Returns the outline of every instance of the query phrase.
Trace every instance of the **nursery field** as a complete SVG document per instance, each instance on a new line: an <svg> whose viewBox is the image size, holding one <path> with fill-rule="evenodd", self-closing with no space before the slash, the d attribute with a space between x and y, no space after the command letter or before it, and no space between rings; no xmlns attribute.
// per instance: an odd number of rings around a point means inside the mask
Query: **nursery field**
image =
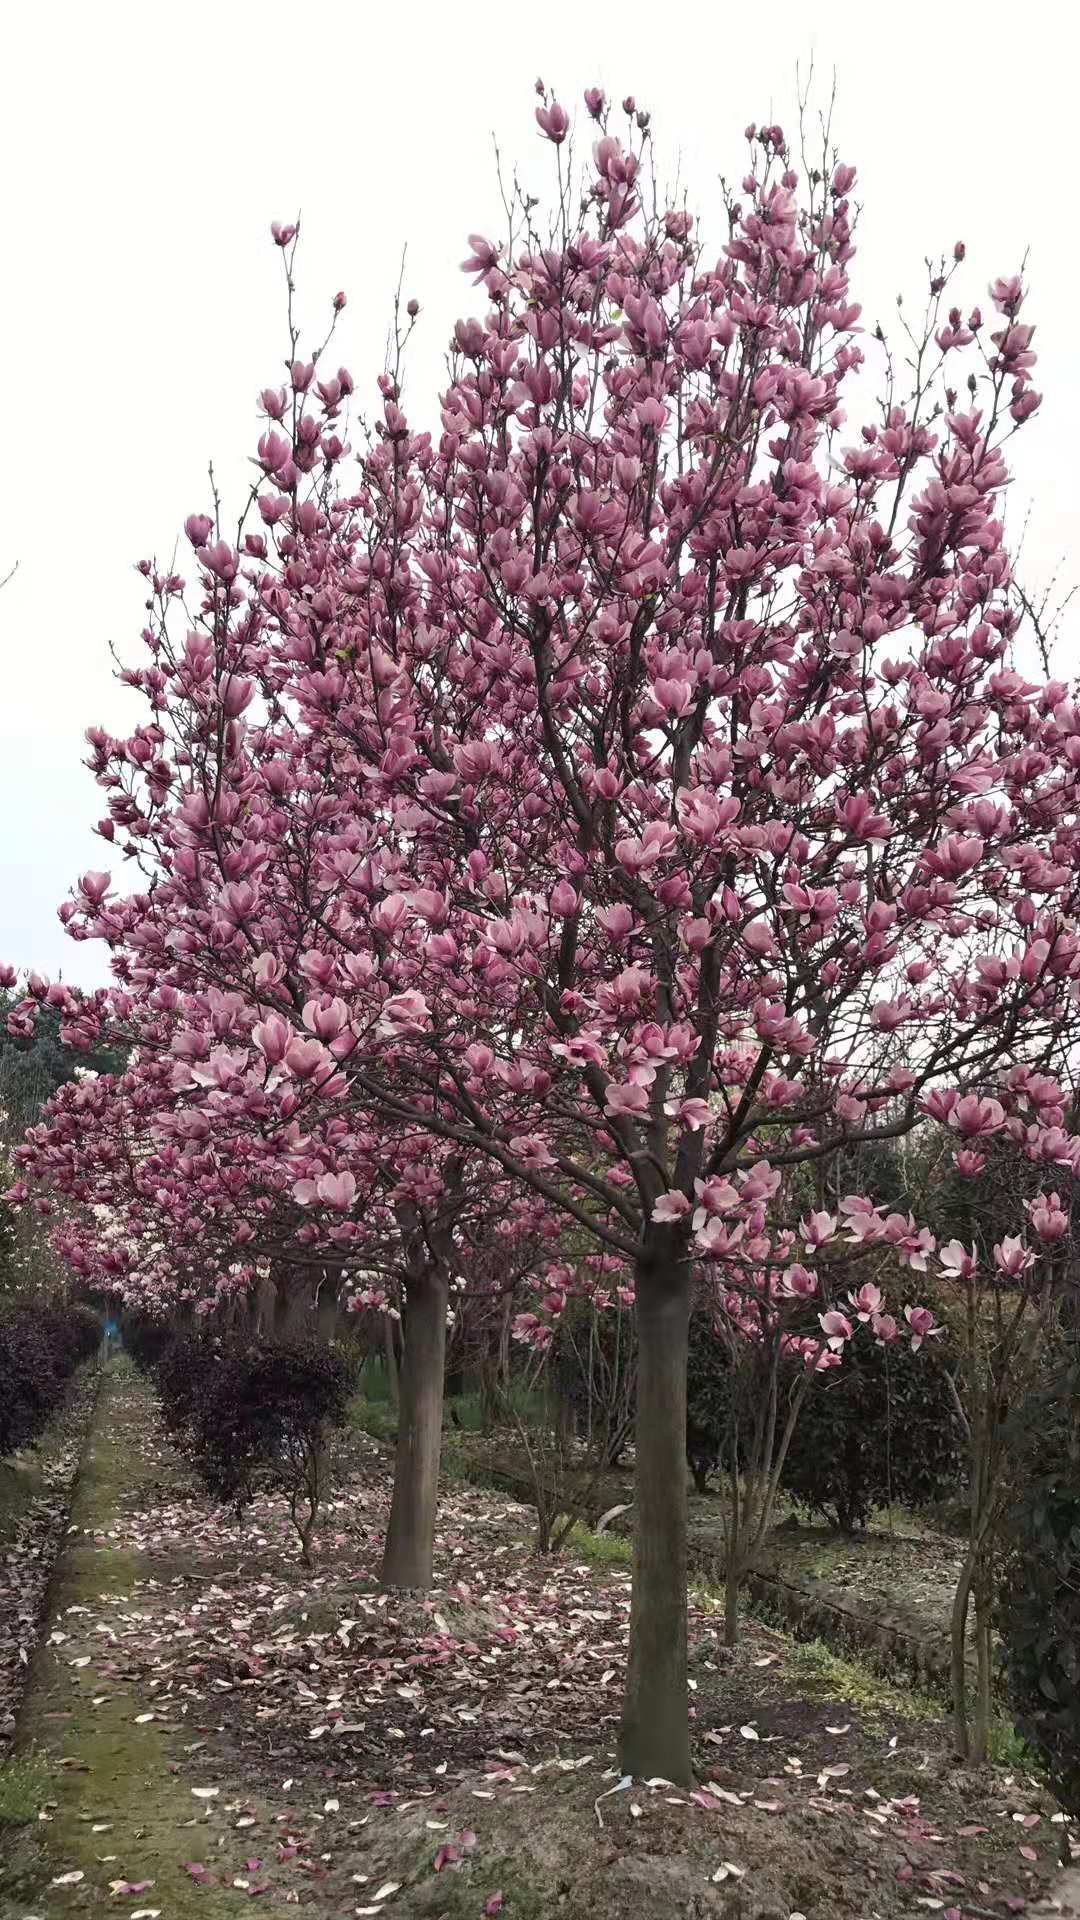
<svg viewBox="0 0 1080 1920"><path fill-rule="evenodd" d="M528 1508L450 1473L440 1511L434 1590L421 1597L380 1591L376 1573L391 1484L385 1450L355 1433L311 1572L301 1568L283 1503L258 1504L239 1531L223 1508L206 1504L158 1430L149 1384L123 1358L105 1367L19 1720L15 1751L0 1774L0 1912L7 1917L116 1912L166 1919L240 1912L249 1898L324 1915L512 1916L721 1915L747 1920L938 1913L1002 1916L1034 1910L1057 1876L1071 1827L1005 1723L997 1729L993 1765L967 1773L954 1765L942 1704L930 1693L751 1616L733 1657L722 1644L722 1604L706 1583L691 1591L690 1660L695 1788L621 1780L614 1749L630 1599L626 1543L579 1527L558 1556L537 1556Z"/></svg>

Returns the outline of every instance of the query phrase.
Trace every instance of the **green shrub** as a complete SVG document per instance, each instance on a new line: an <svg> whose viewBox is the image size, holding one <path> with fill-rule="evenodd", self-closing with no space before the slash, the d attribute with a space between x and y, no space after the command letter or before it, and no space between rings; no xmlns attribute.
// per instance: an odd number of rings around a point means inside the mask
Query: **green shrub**
<svg viewBox="0 0 1080 1920"><path fill-rule="evenodd" d="M1066 1808L1080 1812L1080 1349L1074 1339L1037 1394L1015 1416L1022 1423L1025 1446L1017 1499L1010 1515L1009 1536L1011 1551L1002 1592L1001 1617L1008 1681L1020 1734L1037 1752Z"/></svg>
<svg viewBox="0 0 1080 1920"><path fill-rule="evenodd" d="M913 1355L907 1345L879 1346L861 1328L846 1350L842 1366L816 1381L803 1404L784 1464L781 1484L796 1500L846 1531L865 1524L874 1507L895 1503L915 1508L949 1493L959 1482L964 1458L962 1437L942 1359L930 1348ZM691 1321L688 1373L687 1454L698 1490L705 1491L708 1473L742 1456L755 1409L747 1394L755 1389L752 1369L733 1368L728 1346L714 1334L707 1314L693 1314ZM803 1373L794 1367L781 1373L781 1401Z"/></svg>
<svg viewBox="0 0 1080 1920"><path fill-rule="evenodd" d="M945 1496L957 1486L964 1466L963 1438L943 1360L931 1347L914 1354L905 1343L882 1347L860 1330L845 1350L843 1365L814 1385L804 1404L785 1465L782 1484L799 1501L846 1531L865 1525L873 1508L895 1503L914 1509Z"/></svg>

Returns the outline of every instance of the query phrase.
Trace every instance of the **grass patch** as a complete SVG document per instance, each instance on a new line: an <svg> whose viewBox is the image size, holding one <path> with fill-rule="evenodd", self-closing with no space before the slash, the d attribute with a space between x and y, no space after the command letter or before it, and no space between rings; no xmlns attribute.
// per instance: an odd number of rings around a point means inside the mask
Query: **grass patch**
<svg viewBox="0 0 1080 1920"><path fill-rule="evenodd" d="M364 1432L380 1442L386 1442L396 1433L398 1424L396 1412L387 1397L370 1398L366 1392L357 1395L350 1401L348 1416L349 1422L354 1429Z"/></svg>
<svg viewBox="0 0 1080 1920"><path fill-rule="evenodd" d="M803 1570L811 1578L830 1583L835 1575L845 1564L849 1557L849 1551L846 1547L836 1543L827 1543L814 1549L810 1556L803 1562Z"/></svg>
<svg viewBox="0 0 1080 1920"><path fill-rule="evenodd" d="M793 1640L786 1661L788 1675L802 1688L808 1699L839 1699L857 1706L868 1720L899 1718L910 1720L940 1720L941 1704L931 1694L913 1685L901 1687L890 1682L869 1665L837 1655L820 1639L804 1641Z"/></svg>
<svg viewBox="0 0 1080 1920"><path fill-rule="evenodd" d="M991 1727L989 1739L989 1756L993 1764L1007 1768L1043 1775L1043 1765L1036 1750L1031 1747L1010 1720L1002 1718Z"/></svg>
<svg viewBox="0 0 1080 1920"><path fill-rule="evenodd" d="M597 1534L579 1523L575 1523L568 1536L565 1550L591 1565L602 1567L628 1567L632 1562L632 1542L623 1536L608 1532Z"/></svg>
<svg viewBox="0 0 1080 1920"><path fill-rule="evenodd" d="M0 1828L25 1825L34 1820L43 1801L49 1797L52 1789L52 1776L43 1758L35 1752L11 1758L0 1770Z"/></svg>

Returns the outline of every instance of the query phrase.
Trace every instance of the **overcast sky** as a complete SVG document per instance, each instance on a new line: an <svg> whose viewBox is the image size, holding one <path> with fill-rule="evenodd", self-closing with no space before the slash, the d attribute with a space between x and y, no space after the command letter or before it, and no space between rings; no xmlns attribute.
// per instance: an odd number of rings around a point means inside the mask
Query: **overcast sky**
<svg viewBox="0 0 1080 1920"><path fill-rule="evenodd" d="M424 307L408 369L408 411L415 422L430 414L452 321L474 297L458 269L469 230L501 234L492 136L535 191L546 192L551 151L536 135L532 83L541 75L586 128L581 90L593 83L650 108L661 177L680 175L719 244L717 177L744 171L743 125L753 117L795 127L796 68L814 62L819 103L837 80L834 132L844 158L857 164L864 213L853 289L869 324L889 320L897 290L922 298L925 256L967 241L963 294L970 304L1027 252L1045 409L1019 439L1012 524L1032 510L1021 577L1038 590L1065 558L1063 583L1080 580L1080 364L1075 136L1078 35L1070 8L1047 3L837 7L835 0L736 8L701 0L672 5L452 5L218 0L218 4L39 2L5 10L0 91L2 209L0 571L18 570L0 594L0 958L91 985L107 977L102 951L67 940L55 912L79 872L117 862L90 828L105 806L81 760L87 724L127 731L138 708L113 682L109 647L135 658L143 598L133 562L170 553L185 513L205 506L210 459L227 502L237 500L256 433L255 394L279 374L283 350L282 268L267 225L302 210L301 311L316 327L338 287L349 296L338 339L365 406L379 371L403 244L408 246L404 291ZM1062 667L1073 673L1080 616L1065 621Z"/></svg>

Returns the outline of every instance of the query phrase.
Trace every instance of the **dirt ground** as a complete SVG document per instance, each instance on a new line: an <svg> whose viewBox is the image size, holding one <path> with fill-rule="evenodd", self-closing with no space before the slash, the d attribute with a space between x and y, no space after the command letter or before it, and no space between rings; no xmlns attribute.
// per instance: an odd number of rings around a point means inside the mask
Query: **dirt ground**
<svg viewBox="0 0 1080 1920"><path fill-rule="evenodd" d="M851 1638L858 1639L858 1621L893 1620L904 1643L926 1654L925 1668L948 1670L948 1633L951 1604L963 1555L963 1539L901 1509L878 1511L866 1529L844 1534L792 1504L783 1494L777 1507L777 1524L762 1555L762 1572L784 1584L830 1600L850 1611ZM447 1449L461 1476L478 1482L523 1489L528 1485L528 1462L510 1434L487 1439L474 1432L450 1431ZM718 1486L705 1494L689 1493L689 1540L692 1569L703 1578L720 1581L725 1552L721 1495ZM632 1501L632 1472L626 1464L607 1472L591 1489L589 1511L593 1517ZM389 1423L388 1410L375 1403L363 1409L377 1434ZM614 1521L614 1531L628 1533L633 1518L630 1512Z"/></svg>
<svg viewBox="0 0 1080 1920"><path fill-rule="evenodd" d="M532 1554L530 1515L503 1496L450 1482L442 1502L436 1592L420 1597L387 1596L375 1583L390 1488L385 1454L363 1442L324 1529L318 1568L303 1571L281 1507L261 1507L242 1532L198 1496L159 1434L149 1388L121 1359L106 1374L20 1728L19 1768L33 1791L29 1819L0 1825L0 1915L10 1920L120 1911L140 1920L215 1919L249 1898L319 1914L586 1920L686 1920L714 1914L732 1920L882 1920L931 1910L952 1919L1029 1912L1055 1876L1071 1827L1005 1732L998 1765L969 1775L954 1768L940 1708L929 1698L751 1621L734 1659L721 1646L719 1613L707 1593L695 1596L690 1624L696 1790L620 1782L613 1752L630 1596L624 1543L581 1535L554 1561Z"/></svg>

